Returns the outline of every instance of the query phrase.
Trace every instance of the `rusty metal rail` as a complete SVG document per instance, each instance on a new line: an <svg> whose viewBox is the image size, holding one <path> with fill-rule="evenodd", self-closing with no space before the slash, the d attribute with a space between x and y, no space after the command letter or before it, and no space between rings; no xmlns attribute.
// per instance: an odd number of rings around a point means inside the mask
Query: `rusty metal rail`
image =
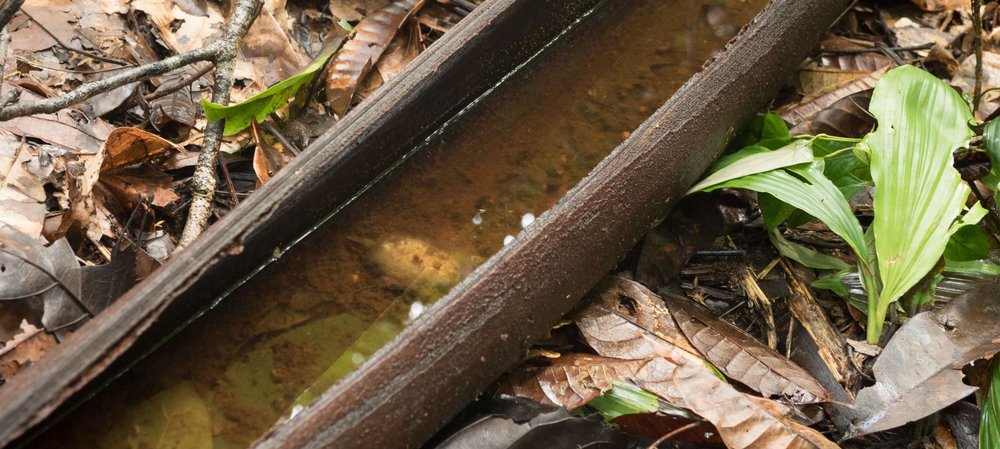
<svg viewBox="0 0 1000 449"><path fill-rule="evenodd" d="M820 36L848 4L848 0L776 0L713 61L679 91L558 204L457 287L397 339L294 418L275 427L256 444L257 449L300 448L393 448L418 447L520 357L526 347L568 311L585 292L621 259L658 218L664 217L683 193L711 163L745 121L770 100Z"/></svg>

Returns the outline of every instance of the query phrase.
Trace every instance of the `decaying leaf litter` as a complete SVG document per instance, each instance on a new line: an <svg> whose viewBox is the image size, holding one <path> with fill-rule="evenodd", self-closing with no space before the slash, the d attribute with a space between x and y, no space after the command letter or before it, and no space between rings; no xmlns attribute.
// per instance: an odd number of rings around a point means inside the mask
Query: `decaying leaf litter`
<svg viewBox="0 0 1000 449"><path fill-rule="evenodd" d="M580 306L496 386L496 397L518 396L603 417L619 428L652 440L664 435L676 447L925 447L998 447L996 383L1000 304L995 285L1000 268L994 264L998 220L993 194L999 182L990 166L1000 149L994 70L1000 9L995 1L982 6L982 75L976 76L976 30L970 2L857 2L837 23L771 109L781 114L758 117L692 193L689 209L705 191L722 188L711 201L721 212L700 217L725 218L726 229L711 228L715 243L687 230L692 218L680 212L666 219ZM698 396L684 396L693 387Z"/></svg>
<svg viewBox="0 0 1000 449"><path fill-rule="evenodd" d="M0 341L6 342L0 352L4 378L9 378L78 326L169 259L182 240L193 198L198 198L197 166L211 147L210 120L222 109L228 125L243 123L243 130L225 129L227 136L217 142L223 156L207 167L210 176L218 179L209 219L223 215L273 175L352 105L398 74L406 64L471 11L475 3L363 1L299 2L191 2L26 0L7 25L5 38L4 119L0 124L0 202L0 257L5 267L0 273ZM172 55L192 55L219 46L218 34L240 26L238 17L243 9L254 14L242 17L246 29L232 68L229 108L209 109L207 120L199 102L220 101L213 90L228 82L210 58L165 65ZM347 51L358 36L381 49L377 54L365 54L364 72L348 66L327 70L329 60L343 45ZM337 115L327 111L320 79L350 80L358 87L338 102ZM116 76L149 68L151 72L112 89L106 84Z"/></svg>

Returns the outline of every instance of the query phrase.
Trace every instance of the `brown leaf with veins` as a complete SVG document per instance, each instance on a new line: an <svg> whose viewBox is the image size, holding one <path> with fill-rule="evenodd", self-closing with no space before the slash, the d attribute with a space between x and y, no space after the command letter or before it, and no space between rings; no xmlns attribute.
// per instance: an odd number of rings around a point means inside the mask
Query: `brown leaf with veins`
<svg viewBox="0 0 1000 449"><path fill-rule="evenodd" d="M797 403L813 403L828 400L829 395L810 374L784 357L735 327L683 302L687 299L680 297L660 298L636 282L616 277L610 277L601 282L589 305L579 312L575 319L588 344L602 355L627 359L642 359L664 354L678 348L692 355L702 355L728 376L767 396L784 396ZM664 306L664 299L670 307Z"/></svg>
<svg viewBox="0 0 1000 449"><path fill-rule="evenodd" d="M138 128L122 127L112 131L105 142L105 148L106 154L101 166L101 173L110 173L128 166L140 163L153 163L156 158L166 158L171 151L181 151L176 145L158 136Z"/></svg>
<svg viewBox="0 0 1000 449"><path fill-rule="evenodd" d="M354 29L355 36L345 44L334 56L330 63L326 80L326 94L332 110L339 116L343 116L349 107L360 82L379 59L402 25L424 4L427 0L398 0L364 18Z"/></svg>
<svg viewBox="0 0 1000 449"><path fill-rule="evenodd" d="M807 403L829 401L828 392L806 371L766 345L731 324L712 315L706 310L681 297L675 296L665 296L663 298L679 327L693 345L728 376L745 384L767 396L779 396L787 398L794 403Z"/></svg>
<svg viewBox="0 0 1000 449"><path fill-rule="evenodd" d="M805 133L816 134L822 133L846 137L861 137L873 128L875 120L866 110L870 99L872 90L887 69L883 68L858 79L854 80L826 93L783 108L779 112L783 119L791 124L792 135Z"/></svg>
<svg viewBox="0 0 1000 449"><path fill-rule="evenodd" d="M615 381L626 381L634 377L638 370L648 361L640 360L628 360L581 354L567 354L553 360L551 365L538 368L528 368L514 372L501 382L500 391L512 395L529 398L540 403L558 405L571 409L581 407L612 388Z"/></svg>

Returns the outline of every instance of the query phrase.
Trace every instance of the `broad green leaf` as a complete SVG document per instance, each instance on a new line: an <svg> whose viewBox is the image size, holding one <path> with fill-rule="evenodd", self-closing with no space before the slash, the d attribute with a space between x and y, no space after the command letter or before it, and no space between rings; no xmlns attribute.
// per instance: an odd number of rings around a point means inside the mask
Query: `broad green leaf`
<svg viewBox="0 0 1000 449"><path fill-rule="evenodd" d="M769 151L761 147L755 146L749 147L723 158L710 170L711 174L691 188L686 194L690 194L698 191L717 188L719 184L745 176L809 162L813 161L813 156L809 141L805 140L797 140L777 150Z"/></svg>
<svg viewBox="0 0 1000 449"><path fill-rule="evenodd" d="M972 261L988 258L990 250L989 238L978 225L967 225L959 228L951 237L944 251L944 256L947 260L960 261Z"/></svg>
<svg viewBox="0 0 1000 449"><path fill-rule="evenodd" d="M1000 449L1000 360L994 360L991 367L990 386L986 396L985 403L981 405L981 415L979 439L980 449Z"/></svg>
<svg viewBox="0 0 1000 449"><path fill-rule="evenodd" d="M887 72L875 88L871 100L870 111L878 121L877 129L866 136L862 145L868 149L872 177L876 188L874 199L875 218L873 224L878 267L882 288L878 301L869 301L868 342L878 341L889 304L897 300L929 272L943 255L951 225L960 215L969 191L953 166L953 151L968 142L973 135L967 124L973 119L967 105L952 88L937 78L913 66L902 66Z"/></svg>
<svg viewBox="0 0 1000 449"><path fill-rule="evenodd" d="M824 164L821 158L809 165L748 175L711 186L707 189L729 187L742 188L759 192L764 192L821 220L835 233L842 238L852 248L862 261L867 262L869 258L863 232L847 201L835 185L823 175Z"/></svg>
<svg viewBox="0 0 1000 449"><path fill-rule="evenodd" d="M269 115L283 106L302 88L309 85L317 73L337 49L329 49L299 73L270 87L264 91L242 102L227 106L220 105L203 98L201 101L204 109L206 117L209 121L226 120L224 134L228 136L243 130L249 126L252 120L262 121Z"/></svg>
<svg viewBox="0 0 1000 449"><path fill-rule="evenodd" d="M945 264L944 271L948 273L994 276L1000 275L1000 265L993 264L985 261L950 261L946 259Z"/></svg>
<svg viewBox="0 0 1000 449"><path fill-rule="evenodd" d="M812 249L803 245L792 242L788 240L777 230L771 230L768 234L770 240L780 254L793 260L807 267L815 269L822 269L843 271L852 269L851 265L837 258Z"/></svg>
<svg viewBox="0 0 1000 449"><path fill-rule="evenodd" d="M779 148L789 143L793 139L786 124L782 118L776 114L768 113L768 114L755 116L750 123L734 141L740 148L753 145L762 146L771 150Z"/></svg>
<svg viewBox="0 0 1000 449"><path fill-rule="evenodd" d="M812 282L810 285L815 288L825 289L833 292L839 296L845 298L849 298L850 294L844 282L844 278L852 273L848 270L843 270L819 278Z"/></svg>
<svg viewBox="0 0 1000 449"><path fill-rule="evenodd" d="M614 382L612 389L587 403L587 405L599 411L605 420L609 421L621 416L631 414L654 413L660 410L661 402L657 396L631 383Z"/></svg>
<svg viewBox="0 0 1000 449"><path fill-rule="evenodd" d="M983 143L989 157L991 164L991 170L988 176L989 180L983 180L990 189L996 191L998 178L1000 178L1000 120L995 119L987 123L983 131Z"/></svg>

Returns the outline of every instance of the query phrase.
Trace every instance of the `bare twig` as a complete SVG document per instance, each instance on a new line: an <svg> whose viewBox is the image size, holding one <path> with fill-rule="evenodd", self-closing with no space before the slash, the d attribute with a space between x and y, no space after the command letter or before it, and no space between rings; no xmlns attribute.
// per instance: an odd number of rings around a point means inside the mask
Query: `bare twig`
<svg viewBox="0 0 1000 449"><path fill-rule="evenodd" d="M207 227L216 186L216 176L215 169L224 129L224 121L209 122L206 127L205 136L200 156L192 178L192 198L187 221L175 251L189 245ZM212 97L214 103L225 105L229 103L229 98L233 83L233 74L238 46L240 42L259 12L262 5L262 0L238 0L228 23L221 37L214 44L219 48L215 60L216 65L215 80Z"/></svg>
<svg viewBox="0 0 1000 449"><path fill-rule="evenodd" d="M215 68L214 63L210 63L192 74L166 88L151 93L144 96L143 99L148 102L167 96L191 84Z"/></svg>
<svg viewBox="0 0 1000 449"><path fill-rule="evenodd" d="M983 64L982 66L983 54L982 27L982 16L981 12L982 4L982 0L972 0L973 41L973 45L975 52L975 80L973 98L973 112L978 110L982 88Z"/></svg>
<svg viewBox="0 0 1000 449"><path fill-rule="evenodd" d="M6 26L3 26L0 30L0 91L2 91L3 83L5 79L6 63L8 48L11 41L11 36Z"/></svg>
<svg viewBox="0 0 1000 449"><path fill-rule="evenodd" d="M214 59L222 52L220 40L204 47L141 66L124 69L119 73L101 80L84 84L74 90L58 96L36 101L13 104L0 110L0 121L8 120L17 117L45 113L53 113L65 108L82 102L92 97L131 83L166 73L196 62Z"/></svg>

